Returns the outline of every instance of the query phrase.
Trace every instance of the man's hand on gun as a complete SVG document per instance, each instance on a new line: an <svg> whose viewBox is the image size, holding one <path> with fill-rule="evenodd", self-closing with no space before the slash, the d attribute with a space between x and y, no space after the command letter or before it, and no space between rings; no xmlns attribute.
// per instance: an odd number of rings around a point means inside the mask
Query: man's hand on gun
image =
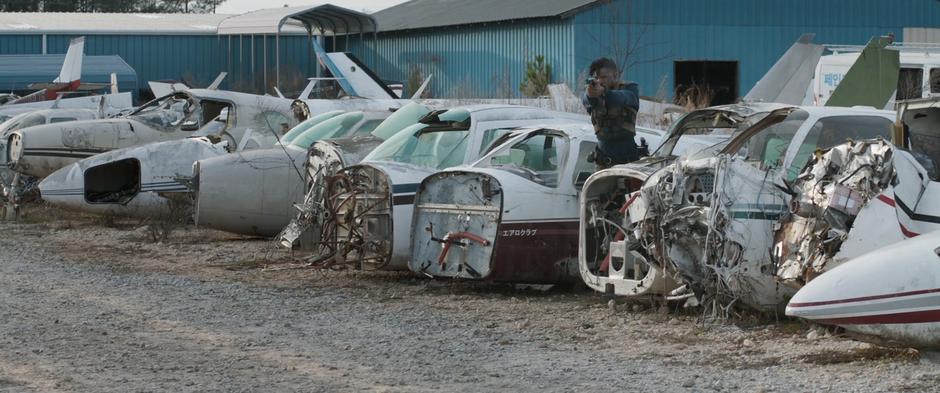
<svg viewBox="0 0 940 393"><path fill-rule="evenodd" d="M589 78L587 82L587 91L586 93L588 97L598 97L602 96L605 92L605 87L595 78Z"/></svg>

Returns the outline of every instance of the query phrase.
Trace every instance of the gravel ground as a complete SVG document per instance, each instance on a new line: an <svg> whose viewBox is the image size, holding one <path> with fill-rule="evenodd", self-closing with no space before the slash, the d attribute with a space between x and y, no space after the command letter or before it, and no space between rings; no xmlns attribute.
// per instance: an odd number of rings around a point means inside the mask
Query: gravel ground
<svg viewBox="0 0 940 393"><path fill-rule="evenodd" d="M177 230L165 242L153 243L149 229L128 224L104 225L98 220L40 210L21 223L0 222L0 374L0 392L273 391L586 391L590 390L799 392L804 391L935 391L940 379L940 368L914 350L873 347L797 321L758 321L717 324L701 323L694 313L658 308L647 303L613 303L581 287L538 291L478 283L428 280L403 273L327 272L288 268L289 255L271 249L271 242L188 228Z"/></svg>

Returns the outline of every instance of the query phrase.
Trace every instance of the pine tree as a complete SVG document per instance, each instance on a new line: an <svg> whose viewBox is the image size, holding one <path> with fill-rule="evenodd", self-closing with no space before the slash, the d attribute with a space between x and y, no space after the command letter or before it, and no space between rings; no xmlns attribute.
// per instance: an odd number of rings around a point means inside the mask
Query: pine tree
<svg viewBox="0 0 940 393"><path fill-rule="evenodd" d="M527 61L526 66L525 77L520 86L520 90L524 96L533 97L545 96L549 94L548 90L548 86L551 82L552 76L552 66L546 63L543 55L537 55L533 61Z"/></svg>

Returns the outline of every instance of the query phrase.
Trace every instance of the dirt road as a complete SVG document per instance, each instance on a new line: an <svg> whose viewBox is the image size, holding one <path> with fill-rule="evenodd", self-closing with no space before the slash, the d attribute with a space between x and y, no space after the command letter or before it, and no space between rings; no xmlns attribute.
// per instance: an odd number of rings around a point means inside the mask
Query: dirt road
<svg viewBox="0 0 940 393"><path fill-rule="evenodd" d="M177 230L166 242L152 243L148 229L128 225L109 228L86 218L60 218L31 223L0 223L0 391L20 392L253 391L586 391L591 390L674 391L932 391L940 380L940 368L911 351L884 349L815 331L810 326L791 321L737 325L699 323L694 313L652 309L644 304L609 304L604 298L579 287L542 292L475 283L430 280L401 273L326 272L284 268L285 254L271 250L270 242L193 229Z"/></svg>

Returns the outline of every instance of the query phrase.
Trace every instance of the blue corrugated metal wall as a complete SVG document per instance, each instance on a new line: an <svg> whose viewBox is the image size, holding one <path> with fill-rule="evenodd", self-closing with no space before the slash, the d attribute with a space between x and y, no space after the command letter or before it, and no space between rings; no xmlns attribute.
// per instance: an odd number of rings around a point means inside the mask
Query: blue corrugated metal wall
<svg viewBox="0 0 940 393"><path fill-rule="evenodd" d="M31 54L41 54L42 42L40 35L2 35L0 38L0 55Z"/></svg>
<svg viewBox="0 0 940 393"><path fill-rule="evenodd" d="M522 81L526 59L531 60L536 55L544 55L554 69L554 79L574 82L577 75L574 65L574 38L568 21L559 19L547 19L433 29L380 33L377 49L378 57L377 64L370 60L372 56L365 56L368 65L375 64L373 68L382 78L407 82L412 70L419 70L423 76L433 75L430 87L433 97L500 97L515 96ZM351 48L369 53L373 45L371 39L365 39L365 48L356 40L351 41Z"/></svg>
<svg viewBox="0 0 940 393"><path fill-rule="evenodd" d="M473 96L503 96L507 89L516 95L524 72L525 59L544 53L554 68L554 79L578 87L589 63L597 57L606 56L622 60L629 52L625 78L639 81L642 95L671 97L673 88L673 60L729 60L738 62L739 95L743 95L802 33L816 32L816 42L836 44L863 44L872 36L893 33L901 40L904 27L940 27L940 3L934 0L827 0L821 1L801 0L785 1L723 0L694 2L679 0L614 0L587 8L566 19L552 18L414 30L383 32L379 34L377 72L384 78L407 81L410 68L415 67L425 74L434 74L431 89L436 97Z"/></svg>
<svg viewBox="0 0 940 393"><path fill-rule="evenodd" d="M255 36L253 52L250 36L184 35L86 35L85 55L119 55L137 72L140 88L147 89L147 82L154 80L183 80L197 87L207 86L221 71L230 72L221 88L252 92L266 91L272 93L276 78L275 36ZM281 36L280 40L281 90L287 93L302 88L305 77L315 73L312 60L308 55L312 50L305 36ZM0 54L42 54L42 34L30 35L0 35ZM47 36L47 54L64 54L70 41L75 35L51 35ZM268 77L265 85L265 70Z"/></svg>
<svg viewBox="0 0 940 393"><path fill-rule="evenodd" d="M673 87L673 60L738 60L739 94L744 95L802 33L816 33L815 42L830 44L865 44L872 36L894 33L900 42L904 27L940 27L940 3L932 0L905 0L890 2L871 0L812 1L808 0L766 1L728 0L704 2L692 2L677 0L619 0L590 8L575 15L572 22L577 40L576 67L584 70L595 57L611 56L623 63L624 54L630 53L624 78L640 81L642 94L652 96L663 94L670 98ZM611 36L620 38L612 45L608 44Z"/></svg>

